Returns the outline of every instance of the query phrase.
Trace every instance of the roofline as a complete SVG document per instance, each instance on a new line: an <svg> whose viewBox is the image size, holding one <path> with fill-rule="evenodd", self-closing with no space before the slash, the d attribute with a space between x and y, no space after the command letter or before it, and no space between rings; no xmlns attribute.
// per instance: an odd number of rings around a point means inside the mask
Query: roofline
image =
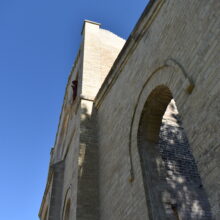
<svg viewBox="0 0 220 220"><path fill-rule="evenodd" d="M100 27L101 25L101 23L96 22L89 20L85 19L82 27L81 34L82 36L84 31L85 25L85 23L90 23L96 25Z"/></svg>
<svg viewBox="0 0 220 220"><path fill-rule="evenodd" d="M142 39L143 35L148 29L152 23L162 6L165 1L163 0L150 0L143 12L141 16L135 26L124 46L120 52L113 65L104 81L95 98L94 103L96 108L99 108L104 98L107 94L120 74L124 66L136 47L137 47L138 42Z"/></svg>

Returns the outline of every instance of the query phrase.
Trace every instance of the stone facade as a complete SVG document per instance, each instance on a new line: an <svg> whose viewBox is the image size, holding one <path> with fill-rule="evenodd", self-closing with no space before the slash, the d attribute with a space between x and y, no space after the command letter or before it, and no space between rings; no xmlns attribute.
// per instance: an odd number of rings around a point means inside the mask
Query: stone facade
<svg viewBox="0 0 220 220"><path fill-rule="evenodd" d="M109 220L180 219L184 220L193 219L220 219L220 138L219 134L220 114L220 77L219 73L220 39L220 2L216 0L175 1L171 0L151 0L142 15L126 43L123 39L108 31L100 28L100 24L85 20L82 32L82 43L68 81L54 148L52 150L47 183L39 214L41 220ZM73 81L77 83L77 95L74 89Z"/></svg>

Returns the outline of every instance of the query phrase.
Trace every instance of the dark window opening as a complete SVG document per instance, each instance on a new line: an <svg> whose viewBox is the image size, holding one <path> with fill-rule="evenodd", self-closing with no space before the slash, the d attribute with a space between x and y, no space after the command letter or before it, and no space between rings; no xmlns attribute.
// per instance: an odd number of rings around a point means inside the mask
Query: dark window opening
<svg viewBox="0 0 220 220"><path fill-rule="evenodd" d="M73 80L72 83L71 88L72 86L73 94L73 102L75 100L77 96L77 92L78 82L77 80Z"/></svg>

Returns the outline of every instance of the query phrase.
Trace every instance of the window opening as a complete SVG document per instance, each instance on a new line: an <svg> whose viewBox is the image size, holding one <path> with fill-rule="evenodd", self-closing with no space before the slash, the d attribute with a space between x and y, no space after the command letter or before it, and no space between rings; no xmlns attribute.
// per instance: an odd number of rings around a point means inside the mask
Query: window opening
<svg viewBox="0 0 220 220"><path fill-rule="evenodd" d="M73 80L72 83L71 88L72 86L73 96L73 101L76 99L77 95L78 81L79 80Z"/></svg>

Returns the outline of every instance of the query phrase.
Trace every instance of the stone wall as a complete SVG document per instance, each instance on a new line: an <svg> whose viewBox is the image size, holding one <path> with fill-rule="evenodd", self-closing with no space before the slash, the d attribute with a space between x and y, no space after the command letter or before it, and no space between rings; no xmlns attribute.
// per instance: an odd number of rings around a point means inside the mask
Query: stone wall
<svg viewBox="0 0 220 220"><path fill-rule="evenodd" d="M64 162L62 161L53 165L53 180L51 193L50 206L48 220L59 220L60 218L61 209L62 199L63 188L64 176Z"/></svg>
<svg viewBox="0 0 220 220"><path fill-rule="evenodd" d="M86 98L92 100L94 99L102 84L106 76L111 68L113 63L124 44L125 40L106 30L100 28L100 24L94 22L86 21L84 25L83 34L83 62L82 85L82 92L81 96Z"/></svg>
<svg viewBox="0 0 220 220"><path fill-rule="evenodd" d="M40 212L41 219L45 218L47 211L55 219L63 219L67 216L74 220L132 220L155 219L156 207L162 212L158 219L186 218L191 219L220 219L220 165L219 161L220 151L219 143L220 103L219 57L220 47L220 2L216 0L175 1L171 0L151 0L124 46L125 41L112 33L100 28L100 24L85 20L82 33L82 43L67 84L66 90L53 153L51 158L49 174ZM167 106L171 99L175 100L186 136L188 138L189 148L182 147L180 151L169 148L169 142L176 141L179 148L184 139L178 138L178 133L183 134L181 128L175 124L176 133L172 131L174 126L168 123L161 126L162 118ZM163 186L167 187L171 172L178 171L174 176L178 181L187 180L183 188L176 187L183 197L179 198L175 190L163 200L158 199L152 201L153 196L147 196L151 190L156 192L161 190L157 186L161 180L159 171L154 163L147 163L154 159L164 171L163 175L168 176ZM142 137L147 140L144 144L147 151L140 151L139 131L142 126L143 112L145 116ZM73 79L78 81L78 88L77 97L73 101L73 92L71 87ZM182 160L176 168L169 170L169 166L173 167L178 154ZM185 194L184 187L189 187L189 204L183 198ZM62 168L52 173L51 166L62 163ZM198 216L198 206L194 205L194 200L201 204L203 214ZM143 160L148 164L148 172L144 171ZM154 180L154 185L148 185L149 180ZM149 149L153 150L154 156L150 156ZM173 155L175 160L170 164ZM196 209L190 211L190 206ZM182 206L187 203L185 210ZM168 197L169 203L165 206ZM54 190L59 185L59 190ZM191 155L185 158L186 154Z"/></svg>
<svg viewBox="0 0 220 220"><path fill-rule="evenodd" d="M81 103L81 112L80 135L79 158L78 165L79 163L78 170L78 178L77 201L76 220L99 220L99 190L98 179L99 171L98 167L99 163L98 153L96 120L95 113L92 112L92 102L84 100Z"/></svg>
<svg viewBox="0 0 220 220"><path fill-rule="evenodd" d="M219 57L220 45L219 41L220 29L219 13L220 9L220 2L216 0L176 1L169 1L156 1L145 13L131 35L100 90L95 102L97 110L99 129L100 169L100 213L101 219L109 220L121 219L147 219L148 213L147 209L139 156L137 149L137 132L141 115L146 101L152 90L160 85L166 85L170 90L175 100L182 119L184 129L188 138L192 153L195 159L204 189L207 193L214 219L220 219L220 174L219 157L220 153L219 142L220 103L219 96L220 91L219 70ZM132 158L132 169L131 166L131 156Z"/></svg>
<svg viewBox="0 0 220 220"><path fill-rule="evenodd" d="M50 166L52 167L56 164L62 163L62 169L56 172L49 172L47 183L39 215L41 219L45 220L46 212L49 206L49 219L63 219L69 216L73 219L82 220L99 219L99 198L98 175L99 171L98 166L98 150L97 143L98 141L96 128L97 124L95 115L93 112L93 100L97 93L117 56L124 44L125 40L106 30L100 28L100 24L85 20L82 32L82 42L72 70L67 83L62 110L60 117L58 129L51 159ZM73 99L74 96L72 86L72 81L77 81L77 97ZM62 182L60 179L62 176Z"/></svg>

